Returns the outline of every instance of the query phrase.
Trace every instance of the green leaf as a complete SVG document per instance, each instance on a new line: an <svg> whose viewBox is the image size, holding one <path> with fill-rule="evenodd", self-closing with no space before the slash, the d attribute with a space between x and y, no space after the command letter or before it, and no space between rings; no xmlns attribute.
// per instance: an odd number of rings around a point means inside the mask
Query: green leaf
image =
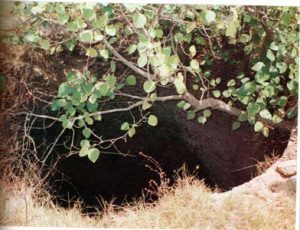
<svg viewBox="0 0 300 230"><path fill-rule="evenodd" d="M72 21L68 23L67 31L76 32L80 31L78 30L85 27L86 27L86 25L81 19L77 19L77 20Z"/></svg>
<svg viewBox="0 0 300 230"><path fill-rule="evenodd" d="M137 48L137 45L135 44L131 44L128 48L128 53L129 55L135 52Z"/></svg>
<svg viewBox="0 0 300 230"><path fill-rule="evenodd" d="M193 45L189 47L189 51L190 51L192 57L196 55L196 47Z"/></svg>
<svg viewBox="0 0 300 230"><path fill-rule="evenodd" d="M144 54L140 56L137 61L139 67L143 67L147 64L148 60L146 55Z"/></svg>
<svg viewBox="0 0 300 230"><path fill-rule="evenodd" d="M56 104L60 107L66 107L68 104L66 100L64 99L61 99L57 100Z"/></svg>
<svg viewBox="0 0 300 230"><path fill-rule="evenodd" d="M65 97L72 93L73 89L73 88L68 85L69 84L65 82L61 84L60 85L58 91L58 97Z"/></svg>
<svg viewBox="0 0 300 230"><path fill-rule="evenodd" d="M157 29L156 28L155 33L156 38L162 38L164 34L163 35L163 30L159 29Z"/></svg>
<svg viewBox="0 0 300 230"><path fill-rule="evenodd" d="M282 118L275 114L274 116L273 114L272 121L273 123L277 124L281 122L282 122Z"/></svg>
<svg viewBox="0 0 300 230"><path fill-rule="evenodd" d="M270 120L272 120L272 114L268 111L270 110L264 109L263 110L259 112L259 114L262 118Z"/></svg>
<svg viewBox="0 0 300 230"><path fill-rule="evenodd" d="M270 79L270 75L262 72L258 72L255 74L255 78L256 82L262 84Z"/></svg>
<svg viewBox="0 0 300 230"><path fill-rule="evenodd" d="M201 116L198 118L198 122L201 124L205 124L207 122L207 118L203 116Z"/></svg>
<svg viewBox="0 0 300 230"><path fill-rule="evenodd" d="M93 148L89 150L88 153L88 158L91 162L95 163L99 157L100 156L100 152L99 149L95 148Z"/></svg>
<svg viewBox="0 0 300 230"><path fill-rule="evenodd" d="M116 77L113 75L108 75L106 79L107 83L109 87L109 88L113 88L115 85L117 81Z"/></svg>
<svg viewBox="0 0 300 230"><path fill-rule="evenodd" d="M231 95L231 91L227 90L226 90L222 92L222 94L225 98L229 98Z"/></svg>
<svg viewBox="0 0 300 230"><path fill-rule="evenodd" d="M297 110L298 112L297 107L298 106L295 106L291 108L287 111L287 115L289 119L293 118L297 116Z"/></svg>
<svg viewBox="0 0 300 230"><path fill-rule="evenodd" d="M187 33L191 33L193 31L196 26L196 22L191 22L189 23L188 23L186 27L186 31Z"/></svg>
<svg viewBox="0 0 300 230"><path fill-rule="evenodd" d="M97 41L102 41L104 37L99 31L95 31L94 34L94 40Z"/></svg>
<svg viewBox="0 0 300 230"><path fill-rule="evenodd" d="M80 143L80 146L83 148L89 148L90 147L90 143L89 140L85 139L86 140L82 140Z"/></svg>
<svg viewBox="0 0 300 230"><path fill-rule="evenodd" d="M232 87L236 85L236 83L234 79L232 79L228 81L227 84L228 87Z"/></svg>
<svg viewBox="0 0 300 230"><path fill-rule="evenodd" d="M148 118L148 124L151 126L156 126L158 124L158 120L156 116L154 115L150 115Z"/></svg>
<svg viewBox="0 0 300 230"><path fill-rule="evenodd" d="M111 68L111 72L113 72L113 74L116 70L116 62L115 61L111 61L110 64Z"/></svg>
<svg viewBox="0 0 300 230"><path fill-rule="evenodd" d="M272 42L270 45L270 49L275 50L273 51L278 51L279 50L279 46L275 43L277 42Z"/></svg>
<svg viewBox="0 0 300 230"><path fill-rule="evenodd" d="M81 157L84 157L88 155L89 151L90 144L89 140L83 140L80 142L80 146L82 147L79 153L80 158Z"/></svg>
<svg viewBox="0 0 300 230"><path fill-rule="evenodd" d="M67 129L71 129L73 125L73 121L72 123L69 119L67 119L66 115L62 115L59 119L62 123L63 128Z"/></svg>
<svg viewBox="0 0 300 230"><path fill-rule="evenodd" d="M268 49L267 54L266 53L267 58L271 61L274 61L275 59L275 57L271 49Z"/></svg>
<svg viewBox="0 0 300 230"><path fill-rule="evenodd" d="M109 53L107 49L104 49L100 50L100 55L106 59L110 58L109 57Z"/></svg>
<svg viewBox="0 0 300 230"><path fill-rule="evenodd" d="M226 33L225 31L226 36L230 37L235 38L239 27L239 23L238 20L231 20L228 25L226 29Z"/></svg>
<svg viewBox="0 0 300 230"><path fill-rule="evenodd" d="M248 115L249 116L251 117L256 115L260 110L260 108L259 104L254 102L250 102L247 107L247 111Z"/></svg>
<svg viewBox="0 0 300 230"><path fill-rule="evenodd" d="M187 112L187 120L191 120L194 119L196 114L195 111L190 110L190 111Z"/></svg>
<svg viewBox="0 0 300 230"><path fill-rule="evenodd" d="M197 60L193 59L192 61L191 59L190 66L193 70L198 71L200 67L199 62Z"/></svg>
<svg viewBox="0 0 300 230"><path fill-rule="evenodd" d="M129 137L133 137L135 135L136 131L135 127L131 127L128 131L128 135Z"/></svg>
<svg viewBox="0 0 300 230"><path fill-rule="evenodd" d="M209 109L205 109L203 112L203 116L207 118L211 116L212 114L212 113Z"/></svg>
<svg viewBox="0 0 300 230"><path fill-rule="evenodd" d="M89 112L93 113L97 111L98 107L98 103L96 102L92 103L88 101L86 105Z"/></svg>
<svg viewBox="0 0 300 230"><path fill-rule="evenodd" d="M277 61L276 66L278 69L280 74L285 73L287 69L287 64L283 62L278 62Z"/></svg>
<svg viewBox="0 0 300 230"><path fill-rule="evenodd" d="M97 121L101 121L102 120L102 116L101 115L98 115L94 116L94 119Z"/></svg>
<svg viewBox="0 0 300 230"><path fill-rule="evenodd" d="M235 120L232 124L232 130L236 130L240 128L241 124L240 122L236 121Z"/></svg>
<svg viewBox="0 0 300 230"><path fill-rule="evenodd" d="M145 110L149 109L152 105L148 102L146 101L144 101L142 105L142 109Z"/></svg>
<svg viewBox="0 0 300 230"><path fill-rule="evenodd" d="M264 126L262 122L258 121L257 121L254 126L254 130L255 132L259 132L262 131Z"/></svg>
<svg viewBox="0 0 300 230"><path fill-rule="evenodd" d="M105 31L107 35L111 36L115 36L117 31L116 32L116 27L113 25L109 25L105 26Z"/></svg>
<svg viewBox="0 0 300 230"><path fill-rule="evenodd" d="M85 43L89 43L93 42L93 31L91 30L86 30L82 31L79 35L79 39L80 41Z"/></svg>
<svg viewBox="0 0 300 230"><path fill-rule="evenodd" d="M143 28L147 22L147 18L145 17L146 16L138 12L137 12L135 13L134 13L132 17L133 21L133 25L134 24L136 28Z"/></svg>
<svg viewBox="0 0 300 230"><path fill-rule="evenodd" d="M64 44L68 50L72 52L73 51L77 44L77 40L73 39L69 40L65 43Z"/></svg>
<svg viewBox="0 0 300 230"><path fill-rule="evenodd" d="M199 85L195 84L192 85L193 90L197 91L198 89L199 91Z"/></svg>
<svg viewBox="0 0 300 230"><path fill-rule="evenodd" d="M268 127L264 127L262 131L262 133L266 138L269 137L269 128Z"/></svg>
<svg viewBox="0 0 300 230"><path fill-rule="evenodd" d="M183 110L188 110L191 106L191 104L187 103L185 103L183 107Z"/></svg>
<svg viewBox="0 0 300 230"><path fill-rule="evenodd" d="M183 108L186 103L183 99L182 101L178 102L177 105L178 108Z"/></svg>
<svg viewBox="0 0 300 230"><path fill-rule="evenodd" d="M85 121L83 119L79 119L81 120L78 120L78 124L79 128L81 128L85 125Z"/></svg>
<svg viewBox="0 0 300 230"><path fill-rule="evenodd" d="M96 14L94 9L90 9L86 8L84 9L83 10L83 15L86 20L91 21L96 18Z"/></svg>
<svg viewBox="0 0 300 230"><path fill-rule="evenodd" d="M212 92L214 96L214 97L219 98L221 94L222 93L218 90L216 90L212 91Z"/></svg>
<svg viewBox="0 0 300 230"><path fill-rule="evenodd" d="M143 88L146 93L150 93L154 91L156 89L156 85L154 81L150 80L148 80L144 82L143 87Z"/></svg>
<svg viewBox="0 0 300 230"><path fill-rule="evenodd" d="M126 79L126 83L131 86L135 86L136 84L136 80L135 76L131 75L129 75Z"/></svg>
<svg viewBox="0 0 300 230"><path fill-rule="evenodd" d="M90 47L90 48L87 49L86 54L87 56L92 57L97 57L98 53L96 49Z"/></svg>
<svg viewBox="0 0 300 230"><path fill-rule="evenodd" d="M183 81L183 76L181 75L179 76L174 80L174 84L176 88L178 94L183 94L186 90L186 86L184 82Z"/></svg>
<svg viewBox="0 0 300 230"><path fill-rule="evenodd" d="M248 120L248 116L247 113L243 112L245 113L240 114L238 117L238 121L243 122Z"/></svg>
<svg viewBox="0 0 300 230"><path fill-rule="evenodd" d="M257 62L251 69L254 71L258 72L262 70L262 68L266 65L262 62Z"/></svg>
<svg viewBox="0 0 300 230"><path fill-rule="evenodd" d="M55 7L55 9L56 13L63 14L65 13L65 6L62 4L57 4Z"/></svg>
<svg viewBox="0 0 300 230"><path fill-rule="evenodd" d="M86 127L86 128L83 129L82 133L84 137L88 139L91 135L91 129Z"/></svg>
<svg viewBox="0 0 300 230"><path fill-rule="evenodd" d="M66 114L67 115L74 116L76 112L76 110L72 105L71 107L67 109Z"/></svg>
<svg viewBox="0 0 300 230"><path fill-rule="evenodd" d="M98 28L102 30L104 30L105 26L108 24L109 20L107 15L105 14L101 16L96 20L93 20L92 22L92 26L96 28Z"/></svg>
<svg viewBox="0 0 300 230"><path fill-rule="evenodd" d="M256 84L253 82L248 82L246 83L239 88L237 93L240 95L244 96L248 96L255 92L256 88Z"/></svg>
<svg viewBox="0 0 300 230"><path fill-rule="evenodd" d="M40 5L41 4L38 5L31 8L31 13L35 15L38 14L42 13L45 9L45 7Z"/></svg>
<svg viewBox="0 0 300 230"><path fill-rule="evenodd" d="M88 125L92 125L94 123L92 118L88 116L85 117L85 121Z"/></svg>
<svg viewBox="0 0 300 230"><path fill-rule="evenodd" d="M204 10L206 11L202 11L199 16L200 16L201 20L206 24L204 25L208 25L212 23L211 22L215 21L216 17L216 15L214 11L208 10Z"/></svg>
<svg viewBox="0 0 300 230"><path fill-rule="evenodd" d="M141 8L140 7L140 5L139 4L131 3L124 3L125 8L129 10L128 11L132 13L133 12L137 9Z"/></svg>
<svg viewBox="0 0 300 230"><path fill-rule="evenodd" d="M287 88L292 92L297 92L298 88L298 82L296 80L292 80L287 83Z"/></svg>
<svg viewBox="0 0 300 230"><path fill-rule="evenodd" d="M245 44L246 43L250 41L251 37L250 36L246 34L242 34L239 39L240 42Z"/></svg>
<svg viewBox="0 0 300 230"><path fill-rule="evenodd" d="M130 129L130 126L128 122L124 122L123 124L122 122L121 129L122 131L126 131Z"/></svg>
<svg viewBox="0 0 300 230"><path fill-rule="evenodd" d="M281 107L285 107L287 103L287 97L285 96L281 96L278 100L277 105Z"/></svg>
<svg viewBox="0 0 300 230"><path fill-rule="evenodd" d="M48 40L41 40L39 43L42 49L47 50L50 48L50 44Z"/></svg>
<svg viewBox="0 0 300 230"><path fill-rule="evenodd" d="M37 34L31 33L29 33L25 35L24 38L25 40L29 42L36 43L40 40L40 38Z"/></svg>
<svg viewBox="0 0 300 230"><path fill-rule="evenodd" d="M102 84L98 87L98 89L99 91L102 96L107 96L107 94L109 90L109 86L107 82L106 82Z"/></svg>

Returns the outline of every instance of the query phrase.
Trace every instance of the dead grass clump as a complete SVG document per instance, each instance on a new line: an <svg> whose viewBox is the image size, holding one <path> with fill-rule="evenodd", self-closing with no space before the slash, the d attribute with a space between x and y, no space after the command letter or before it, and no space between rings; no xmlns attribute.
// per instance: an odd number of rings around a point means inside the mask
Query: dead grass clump
<svg viewBox="0 0 300 230"><path fill-rule="evenodd" d="M261 161L257 163L255 167L256 167L256 174L257 176L262 174L276 162L280 157L278 154L272 153L272 155L271 156L265 155L264 157L264 161Z"/></svg>

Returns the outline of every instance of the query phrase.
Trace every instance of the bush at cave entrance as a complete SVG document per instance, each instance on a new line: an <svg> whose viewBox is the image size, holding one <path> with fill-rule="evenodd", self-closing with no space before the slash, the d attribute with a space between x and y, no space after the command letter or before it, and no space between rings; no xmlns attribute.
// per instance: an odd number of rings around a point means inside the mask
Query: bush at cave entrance
<svg viewBox="0 0 300 230"><path fill-rule="evenodd" d="M299 9L295 7L214 6L193 5L111 4L16 3L13 7L13 14L25 21L1 40L18 44L27 44L54 56L61 52L70 52L82 54L86 57L86 65L81 69L66 70L66 80L59 85L57 97L51 103L52 111L59 111L58 117L45 117L61 123L63 131L81 129L81 140L79 146L71 146L82 157L87 157L94 163L103 150L113 147L118 151L117 144L120 140L125 140L136 135L137 130L144 122L154 127L159 124L159 117L150 111L153 104L173 100L178 101L177 106L186 112L187 121L195 119L204 126L215 108L236 117L231 129L239 129L242 121L253 125L254 131L267 137L273 128L289 129L289 120L294 120L297 112L298 74L298 33ZM102 120L107 114L131 111L138 108L139 112L120 124L120 135L113 137L98 136L93 130L93 124ZM212 74L213 65L222 63L236 69L230 77ZM93 65L99 58L104 64L100 76L98 71L92 71ZM32 116L46 118L37 114L26 114Z"/></svg>

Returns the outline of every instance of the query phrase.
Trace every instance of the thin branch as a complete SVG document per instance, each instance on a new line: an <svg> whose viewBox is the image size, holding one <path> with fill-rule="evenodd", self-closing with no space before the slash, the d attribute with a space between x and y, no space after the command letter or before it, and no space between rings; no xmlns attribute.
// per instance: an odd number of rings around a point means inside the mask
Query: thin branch
<svg viewBox="0 0 300 230"><path fill-rule="evenodd" d="M28 112L18 112L20 113L12 114L12 116L17 115L23 115L36 117L46 119L58 121L60 121L59 118L46 115L37 114Z"/></svg>
<svg viewBox="0 0 300 230"><path fill-rule="evenodd" d="M145 97L143 100L137 102L127 107L121 108L112 109L108 110L100 111L93 113L92 113L87 116L94 116L106 114L113 113L124 112L129 111L143 104L144 102L145 101L149 99ZM173 95L169 96L155 98L157 99L154 101L158 101L162 102L172 100L178 100L183 99L183 96L181 95ZM73 120L75 120L79 119L79 117L78 117Z"/></svg>
<svg viewBox="0 0 300 230"><path fill-rule="evenodd" d="M105 39L103 39L104 44L108 47L119 60L124 64L133 70L133 71L147 79L149 78L149 74L146 72L142 70L130 62L121 55L118 51L114 49L114 47L110 45L108 41ZM150 77L153 78L153 75L150 74Z"/></svg>
<svg viewBox="0 0 300 230"><path fill-rule="evenodd" d="M161 4L158 9L155 19L150 27L155 28L157 24L159 21L159 19L161 15L164 5L165 4Z"/></svg>

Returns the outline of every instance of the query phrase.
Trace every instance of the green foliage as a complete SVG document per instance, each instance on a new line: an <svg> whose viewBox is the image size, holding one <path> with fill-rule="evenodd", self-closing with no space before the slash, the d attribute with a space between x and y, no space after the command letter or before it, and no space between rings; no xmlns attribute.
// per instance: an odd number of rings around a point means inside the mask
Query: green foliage
<svg viewBox="0 0 300 230"><path fill-rule="evenodd" d="M140 99L140 110L147 115L158 97L165 94L161 92L167 88L184 97L186 92L195 93L196 99L212 97L244 111L232 124L232 130L238 130L242 122L247 122L253 125L254 131L262 133L265 137L269 137L269 129L265 122L277 123L294 118L297 114L298 79L298 65L299 29L297 23L300 19L298 9L294 7L264 7L260 8L244 6L164 5L126 4L91 4L33 3L19 3L14 12L18 17L33 18L15 33L11 33L2 40L16 44L28 44L33 47L41 47L46 53L54 55L65 50L72 52L77 49L86 56L87 60L102 59L105 71L103 76L94 76L85 69L68 73L65 82L60 83L57 96L51 106L52 110L60 112L60 120L64 129L82 128L83 140L79 155L88 157L94 163L100 155L101 144L94 146L90 140L94 137L91 127L95 122L101 122L103 107L114 108L113 100L123 91L127 93L126 89L140 88L138 94L128 98L128 106ZM202 111L194 110L192 103L183 100L176 104L181 109L186 112L188 121L196 118L200 124L205 124L212 115L212 110L206 109ZM221 60L228 66L233 66L236 70L240 66L245 66L241 73L232 72L230 76L217 76L212 67ZM133 66L146 73L146 77L136 73L119 70L121 60L107 44L111 46L131 64L126 67ZM124 121L119 125L125 136L133 137L140 123L134 120L133 122ZM159 123L155 115L148 116L144 115L142 121L154 127ZM230 46L243 55L237 58L226 47ZM50 28L58 28L59 36L52 32ZM249 59L249 63L242 63L243 56Z"/></svg>
<svg viewBox="0 0 300 230"><path fill-rule="evenodd" d="M148 119L148 124L151 126L156 126L158 124L158 120L156 116L154 115L150 115Z"/></svg>

